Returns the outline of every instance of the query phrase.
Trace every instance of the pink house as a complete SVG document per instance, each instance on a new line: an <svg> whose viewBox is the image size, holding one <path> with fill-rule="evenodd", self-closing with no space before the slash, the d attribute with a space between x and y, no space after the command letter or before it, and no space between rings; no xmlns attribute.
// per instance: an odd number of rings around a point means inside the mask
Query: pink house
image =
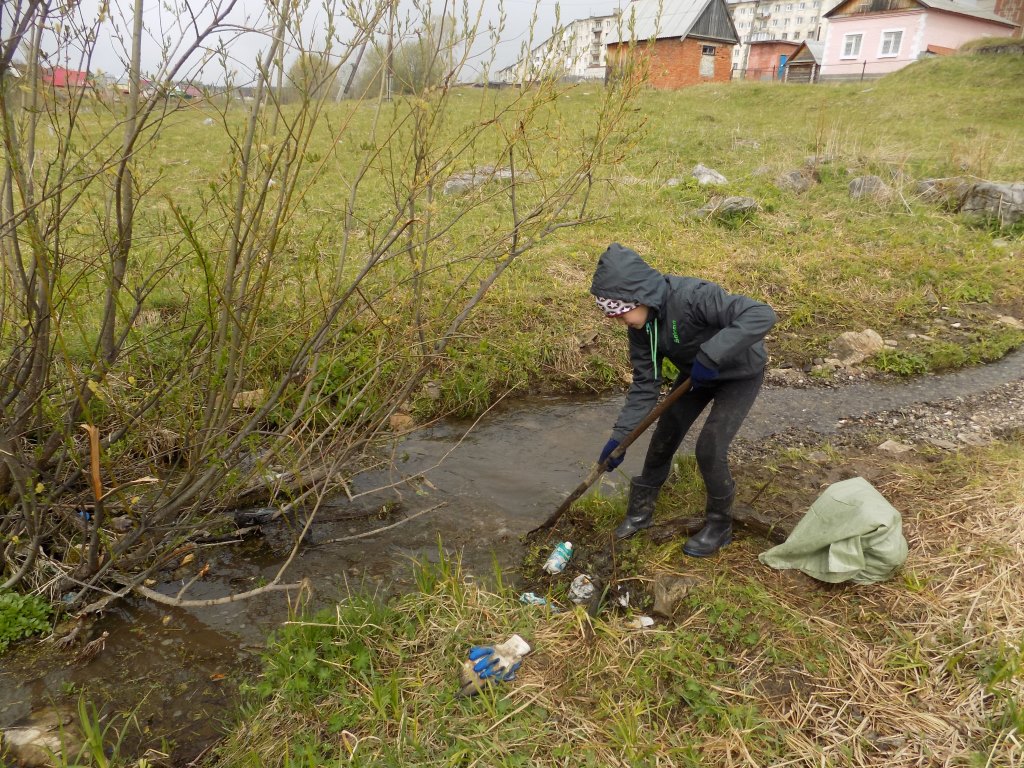
<svg viewBox="0 0 1024 768"><path fill-rule="evenodd" d="M821 79L856 79L879 76L898 70L923 56L953 51L968 40L989 36L1009 36L1014 32L1015 24L981 5L965 0L844 0L823 16L827 19L821 67Z"/></svg>

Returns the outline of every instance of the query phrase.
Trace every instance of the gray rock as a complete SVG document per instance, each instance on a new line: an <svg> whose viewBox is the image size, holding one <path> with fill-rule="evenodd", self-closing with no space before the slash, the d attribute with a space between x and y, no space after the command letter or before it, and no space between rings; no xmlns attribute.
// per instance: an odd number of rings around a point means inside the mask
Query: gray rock
<svg viewBox="0 0 1024 768"><path fill-rule="evenodd" d="M806 192L812 185L812 180L803 172L799 170L792 170L783 174L776 178L776 186L780 189L800 194Z"/></svg>
<svg viewBox="0 0 1024 768"><path fill-rule="evenodd" d="M972 180L964 177L949 177L947 178L934 178L924 179L918 182L915 188L916 194L925 201L939 204L951 210L957 210L973 185Z"/></svg>
<svg viewBox="0 0 1024 768"><path fill-rule="evenodd" d="M833 341L832 348L839 360L847 367L858 364L884 348L884 341L878 333L870 328L860 332L849 331L842 334Z"/></svg>
<svg viewBox="0 0 1024 768"><path fill-rule="evenodd" d="M709 200L707 204L692 212L690 216L701 218L716 218L721 219L756 212L758 205L757 201L750 197L734 196L723 197L717 196Z"/></svg>
<svg viewBox="0 0 1024 768"><path fill-rule="evenodd" d="M494 180L510 180L514 177L510 168L485 165L471 170L454 173L445 183L441 193L445 195L452 195L463 194ZM515 174L515 180L520 181L531 181L535 179L534 175L528 171L522 171Z"/></svg>
<svg viewBox="0 0 1024 768"><path fill-rule="evenodd" d="M1000 183L983 181L974 184L964 198L960 208L961 213L997 220L1002 227L1009 227L1024 218L1024 182L1008 183Z"/></svg>
<svg viewBox="0 0 1024 768"><path fill-rule="evenodd" d="M1011 327L1011 328L1024 330L1024 322L1015 317L1007 315L997 316L996 321L1001 324Z"/></svg>
<svg viewBox="0 0 1024 768"><path fill-rule="evenodd" d="M723 185L728 183L726 178L722 174L715 170L707 167L702 164L697 164L692 171L692 176L697 179L700 186L715 185Z"/></svg>
<svg viewBox="0 0 1024 768"><path fill-rule="evenodd" d="M54 756L66 755L70 760L76 756L89 762L90 758L87 750L80 755L84 747L84 739L78 726L76 717L71 710L53 707L36 711L0 733L0 743L5 757L13 759L15 765L25 768L48 768L58 764Z"/></svg>
<svg viewBox="0 0 1024 768"><path fill-rule="evenodd" d="M892 440L887 440L878 446L878 450L896 455L899 455L913 450L912 446Z"/></svg>
<svg viewBox="0 0 1024 768"><path fill-rule="evenodd" d="M695 578L687 576L681 576L673 574L660 573L655 577L654 588L654 605L652 612L656 615L666 618L671 618L678 612L679 604L697 583Z"/></svg>
<svg viewBox="0 0 1024 768"><path fill-rule="evenodd" d="M879 200L887 199L891 194L891 189L880 177L873 175L868 175L855 178L849 183L848 188L850 197L855 199L868 198Z"/></svg>

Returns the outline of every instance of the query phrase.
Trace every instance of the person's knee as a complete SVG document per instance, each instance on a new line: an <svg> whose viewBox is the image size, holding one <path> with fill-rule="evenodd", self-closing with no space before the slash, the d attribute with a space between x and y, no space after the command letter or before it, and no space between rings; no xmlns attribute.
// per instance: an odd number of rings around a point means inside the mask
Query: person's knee
<svg viewBox="0 0 1024 768"><path fill-rule="evenodd" d="M723 444L715 438L705 435L701 435L698 439L695 448L695 455L699 468L705 473L720 465L727 464L727 450L728 446Z"/></svg>

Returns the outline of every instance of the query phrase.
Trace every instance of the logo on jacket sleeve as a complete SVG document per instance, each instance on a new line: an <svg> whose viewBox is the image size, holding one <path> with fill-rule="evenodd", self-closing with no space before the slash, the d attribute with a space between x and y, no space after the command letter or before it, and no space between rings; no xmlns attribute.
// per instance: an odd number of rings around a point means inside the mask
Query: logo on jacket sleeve
<svg viewBox="0 0 1024 768"><path fill-rule="evenodd" d="M674 342L678 344L681 343L678 331L677 324L677 320L672 320L671 325L672 337Z"/></svg>

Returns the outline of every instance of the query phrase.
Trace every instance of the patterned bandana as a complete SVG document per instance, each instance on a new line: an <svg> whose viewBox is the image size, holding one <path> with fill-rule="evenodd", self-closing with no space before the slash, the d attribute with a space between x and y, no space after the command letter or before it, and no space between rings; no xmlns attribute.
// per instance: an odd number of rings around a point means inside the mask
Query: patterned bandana
<svg viewBox="0 0 1024 768"><path fill-rule="evenodd" d="M598 305L607 317L616 317L632 310L639 306L638 304L609 298L595 297Z"/></svg>

